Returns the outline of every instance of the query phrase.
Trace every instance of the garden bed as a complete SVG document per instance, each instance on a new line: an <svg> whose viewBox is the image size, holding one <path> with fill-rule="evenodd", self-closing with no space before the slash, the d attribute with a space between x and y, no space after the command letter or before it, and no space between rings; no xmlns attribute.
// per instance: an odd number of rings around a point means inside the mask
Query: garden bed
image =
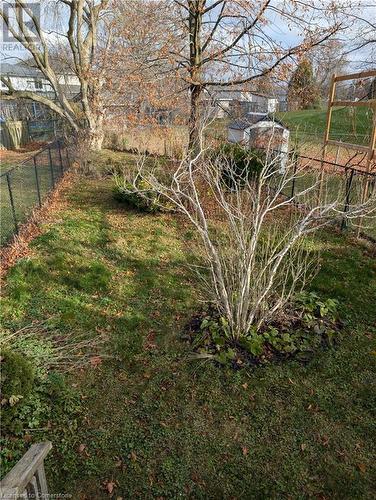
<svg viewBox="0 0 376 500"><path fill-rule="evenodd" d="M175 214L142 215L113 200L111 179L81 180L65 190L63 199L41 228L41 234L30 244L30 253L9 271L3 291L2 318L4 328L13 332L37 320L62 335L93 338L103 334L108 340L105 351L96 353L91 363L37 388L24 419L22 430L15 435L2 436L4 474L33 442L51 439L54 449L46 464L51 493L68 493L80 499L119 497L128 498L284 498L372 498L374 491L376 440L374 425L376 358L373 353L376 318L376 264L372 247L355 246L345 237L326 231L310 241L312 248L322 260L322 269L311 286L321 297L338 299L340 316L344 319L343 338L335 349L328 347L303 364L293 359L242 370L224 370L205 359L192 359L192 346L181 338L184 327L200 307L198 284L188 268L198 260L190 249L191 233Z"/></svg>

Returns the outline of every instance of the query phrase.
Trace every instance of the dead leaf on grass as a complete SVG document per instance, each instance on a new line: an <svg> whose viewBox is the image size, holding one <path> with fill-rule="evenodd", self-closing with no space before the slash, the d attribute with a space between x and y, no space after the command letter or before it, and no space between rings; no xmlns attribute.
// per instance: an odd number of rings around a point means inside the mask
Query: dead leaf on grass
<svg viewBox="0 0 376 500"><path fill-rule="evenodd" d="M83 453L86 447L86 445L84 444L80 444L78 448L78 452L81 453Z"/></svg>
<svg viewBox="0 0 376 500"><path fill-rule="evenodd" d="M90 358L90 363L93 368L96 368L101 365L103 360L102 359L100 356L94 356Z"/></svg>

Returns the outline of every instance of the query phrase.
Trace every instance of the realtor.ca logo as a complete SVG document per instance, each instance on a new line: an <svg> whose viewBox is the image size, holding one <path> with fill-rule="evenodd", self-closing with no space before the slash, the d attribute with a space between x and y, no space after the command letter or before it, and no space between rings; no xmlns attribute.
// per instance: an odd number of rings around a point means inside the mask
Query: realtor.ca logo
<svg viewBox="0 0 376 500"><path fill-rule="evenodd" d="M21 37L24 41L26 38L29 43L36 43L38 40L37 31L37 27L40 26L40 2L30 2L24 1L20 2L8 1L5 0L1 2L2 32L3 49L5 44L16 44L20 41L16 37Z"/></svg>

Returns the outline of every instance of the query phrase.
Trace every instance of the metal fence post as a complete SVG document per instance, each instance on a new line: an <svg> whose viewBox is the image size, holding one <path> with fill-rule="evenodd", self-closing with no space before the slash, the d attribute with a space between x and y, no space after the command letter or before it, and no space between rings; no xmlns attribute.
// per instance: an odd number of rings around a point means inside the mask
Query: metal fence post
<svg viewBox="0 0 376 500"><path fill-rule="evenodd" d="M7 182L9 193L10 200L13 218L14 219L15 231L17 234L18 230L18 226L15 208L12 190L11 187L9 172L7 172L6 175Z"/></svg>
<svg viewBox="0 0 376 500"><path fill-rule="evenodd" d="M349 210L350 198L352 184L354 173L354 169L351 169L350 177L347 179L346 184L345 203L344 208L344 212L345 214ZM341 226L341 230L344 230L347 226L347 221L345 215L342 220Z"/></svg>
<svg viewBox="0 0 376 500"><path fill-rule="evenodd" d="M293 176L291 192L291 199L293 199L295 194L295 189L296 177L297 167L298 157L294 152L293 155L293 159L294 165Z"/></svg>
<svg viewBox="0 0 376 500"><path fill-rule="evenodd" d="M40 188L38 175L37 166L36 156L34 156L33 159L34 168L36 181L37 191L39 204L40 208L42 206Z"/></svg>
<svg viewBox="0 0 376 500"><path fill-rule="evenodd" d="M48 148L49 162L51 175L52 183L53 187L55 187L55 182L53 170L52 161L51 150L49 146Z"/></svg>
<svg viewBox="0 0 376 500"><path fill-rule="evenodd" d="M70 163L70 159L67 145L65 148L66 155L67 165L67 169L69 169L71 165Z"/></svg>
<svg viewBox="0 0 376 500"><path fill-rule="evenodd" d="M60 167L62 176L64 172L63 165L62 156L60 144L60 141L57 141L57 144L59 153Z"/></svg>
<svg viewBox="0 0 376 500"><path fill-rule="evenodd" d="M27 127L28 137L29 141L32 141L32 135L30 131L30 120L26 120Z"/></svg>

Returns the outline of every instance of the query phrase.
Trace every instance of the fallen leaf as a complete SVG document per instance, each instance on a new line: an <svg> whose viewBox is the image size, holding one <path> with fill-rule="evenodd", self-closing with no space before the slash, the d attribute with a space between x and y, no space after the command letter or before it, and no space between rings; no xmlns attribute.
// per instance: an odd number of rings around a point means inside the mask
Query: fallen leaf
<svg viewBox="0 0 376 500"><path fill-rule="evenodd" d="M359 466L358 467L361 472L364 473L366 472L366 468L365 464L361 463L357 465Z"/></svg>
<svg viewBox="0 0 376 500"><path fill-rule="evenodd" d="M105 483L105 487L109 494L112 494L114 490L114 489L116 486L115 482L111 481L109 481Z"/></svg>
<svg viewBox="0 0 376 500"><path fill-rule="evenodd" d="M102 358L99 356L95 356L91 358L90 361L91 366L95 368L102 364Z"/></svg>
<svg viewBox="0 0 376 500"><path fill-rule="evenodd" d="M329 437L324 435L323 437L322 435L322 442L323 446L328 446L330 439L329 441Z"/></svg>
<svg viewBox="0 0 376 500"><path fill-rule="evenodd" d="M155 339L155 333L152 329L148 334L146 338L149 342L152 341L156 340Z"/></svg>
<svg viewBox="0 0 376 500"><path fill-rule="evenodd" d="M242 452L244 456L248 455L249 449L246 447L242 447Z"/></svg>
<svg viewBox="0 0 376 500"><path fill-rule="evenodd" d="M85 444L80 444L78 448L78 452L81 453L85 450L86 446Z"/></svg>
<svg viewBox="0 0 376 500"><path fill-rule="evenodd" d="M301 450L304 451L306 450L307 446L307 444L303 443L301 445Z"/></svg>
<svg viewBox="0 0 376 500"><path fill-rule="evenodd" d="M242 384L242 387L245 389L249 388L248 387L248 385L249 384L246 383Z"/></svg>

